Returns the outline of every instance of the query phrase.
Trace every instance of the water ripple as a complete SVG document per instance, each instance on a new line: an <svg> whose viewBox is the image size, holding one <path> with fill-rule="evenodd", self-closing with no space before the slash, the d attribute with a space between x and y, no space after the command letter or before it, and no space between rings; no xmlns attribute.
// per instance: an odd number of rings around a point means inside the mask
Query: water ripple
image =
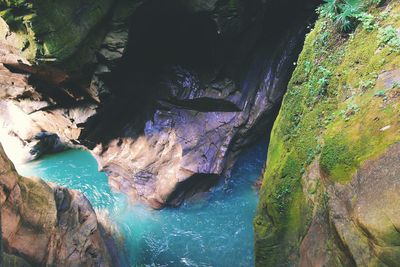
<svg viewBox="0 0 400 267"><path fill-rule="evenodd" d="M257 194L253 189L254 182L259 175L265 161L266 145L262 144L254 147L242 155L232 173L232 179L223 182L215 188L203 199L192 200L185 203L178 209L165 209L161 211L155 211L141 205L130 206L122 195L112 192L108 185L108 180L105 174L98 172L98 166L94 159L87 151L73 150L46 157L41 160L16 167L23 176L37 176L54 183L78 190L84 193L96 209L105 209L111 218L121 229L125 238L125 249L130 259L132 266L140 265L149 266L179 266L220 267L253 266L253 234L252 223L257 201Z"/></svg>

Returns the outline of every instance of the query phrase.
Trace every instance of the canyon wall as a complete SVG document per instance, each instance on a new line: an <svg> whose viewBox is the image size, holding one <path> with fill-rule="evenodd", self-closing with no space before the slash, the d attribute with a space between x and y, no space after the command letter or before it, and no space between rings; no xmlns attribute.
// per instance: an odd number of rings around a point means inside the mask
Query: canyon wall
<svg viewBox="0 0 400 267"><path fill-rule="evenodd" d="M400 209L400 152L399 148L400 134L400 5L398 1L380 1L379 6L375 3L364 9L351 23L358 24L354 31L345 27L338 28L340 21L335 21L333 16L327 16L323 9L313 30L308 36L272 132L267 165L260 194L260 201L254 222L256 266L397 266L400 261L399 241Z"/></svg>
<svg viewBox="0 0 400 267"><path fill-rule="evenodd" d="M272 132L267 165L260 194L260 202L254 223L256 264L260 266L354 266L395 266L399 260L399 143L400 26L398 1L351 1L369 4L357 17L340 11L348 1L327 1L333 5L331 11L320 9L320 17L303 45L304 35L312 24L316 1L261 1L185 0L163 1L86 1L17 1L0 3L0 140L14 160L30 160L71 147L80 147L90 150L98 161L100 168L108 174L111 186L156 208L179 205L184 199L200 191L207 190L223 176L229 176L229 170L241 149L267 133L288 87L284 102ZM6 256L24 264L109 262L109 257L97 229L97 222L90 206L77 192L52 188L40 181L27 180L18 176L10 162L3 157L3 228ZM79 246L80 256L67 257L65 253L71 248L67 240L80 230L93 244L90 249ZM37 252L17 242L31 238L38 239ZM70 216L90 218L87 228L85 220L69 221ZM95 231L95 237L87 233L88 228ZM302 47L300 59L295 63ZM66 227L60 227L67 220Z"/></svg>
<svg viewBox="0 0 400 267"><path fill-rule="evenodd" d="M5 89L0 102L1 139L6 150L13 149L12 160L32 160L44 154L56 152L69 147L82 147L90 150L98 161L101 170L106 172L112 187L129 195L132 199L144 201L154 208L161 208L167 205L176 206L197 192L207 190L222 177L228 177L231 166L242 149L267 133L274 119L304 40L308 25L313 21L315 1L223 1L122 1L105 2L100 9L97 2L80 3L76 0L77 7L60 5L59 10L67 9L58 21L52 21L53 14L47 19L45 14L50 11L36 2L8 6L2 14L2 58L0 86ZM28 54L16 41L16 36L33 37L36 47L50 47L44 55L37 48L33 54ZM56 31L47 36L39 30L49 25ZM34 16L15 16L22 9L34 12ZM62 38L58 34L74 40L57 43ZM76 40L69 35L76 31Z"/></svg>

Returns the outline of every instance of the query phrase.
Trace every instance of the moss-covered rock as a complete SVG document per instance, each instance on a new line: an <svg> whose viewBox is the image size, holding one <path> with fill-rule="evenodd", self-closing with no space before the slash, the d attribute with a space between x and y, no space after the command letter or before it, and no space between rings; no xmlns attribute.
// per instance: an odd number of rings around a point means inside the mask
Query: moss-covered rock
<svg viewBox="0 0 400 267"><path fill-rule="evenodd" d="M360 23L354 33L346 34L341 33L329 18L321 16L307 38L271 136L268 161L260 196L260 201L254 222L255 232L255 250L257 266L284 266L301 263L300 247L315 218L316 210L329 216L325 226L333 230L336 226L329 214L334 189L348 184L355 179L355 173L370 160L386 153L387 149L400 140L399 80L400 54L396 44L399 37L392 34L390 29L400 29L400 5L398 1L390 1L382 7L372 6L366 11L374 23ZM316 202L309 201L304 185L304 180L314 159L317 159L321 174L318 185L310 191L323 196ZM352 246L336 236L336 230L329 233L328 243L337 244L343 241L345 246ZM355 259L358 255L350 254L347 260L331 261L345 265L350 262L363 263ZM387 257L395 260L398 256L398 250L385 251ZM343 253L332 253L329 255L349 255L348 251L341 246L332 246ZM375 258L371 257L371 261L365 261L375 267ZM360 231L359 234L368 240L370 236ZM392 197L385 200L395 202L399 200ZM362 196L355 194L355 198ZM374 177L379 181L380 177Z"/></svg>
<svg viewBox="0 0 400 267"><path fill-rule="evenodd" d="M20 49L25 57L31 60L54 61L62 61L73 55L84 41L90 36L94 43L96 38L92 33L101 23L105 18L111 9L113 0L94 0L84 1L80 0L64 1L41 0L27 1L24 0L12 1L5 0L0 2L0 40L7 42L10 45Z"/></svg>

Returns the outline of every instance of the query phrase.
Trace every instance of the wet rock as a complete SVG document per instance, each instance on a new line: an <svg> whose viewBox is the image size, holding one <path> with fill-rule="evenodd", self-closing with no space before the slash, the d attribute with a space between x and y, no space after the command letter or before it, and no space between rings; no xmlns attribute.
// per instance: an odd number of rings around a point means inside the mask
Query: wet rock
<svg viewBox="0 0 400 267"><path fill-rule="evenodd" d="M94 146L93 152L101 169L107 173L112 187L129 195L133 198L139 198L156 208L168 205L177 205L185 198L200 190L205 190L215 183L216 177L228 174L231 167L241 149L258 138L272 122L287 85L293 65L302 42L306 25L298 24L290 25L286 32L280 32L274 42L267 39L257 42L243 44L251 61L247 60L236 71L244 78L234 79L228 74L234 65L229 63L204 62L197 58L200 63L191 67L177 64L165 65L164 58L160 59L154 72L147 73L151 67L144 61L144 67L139 64L143 53L151 57L151 51L140 51L147 45L138 42L147 38L141 38L141 23L148 23L154 27L154 20L149 22L146 15L153 6L147 6L145 2L134 14L136 26L128 43L126 58L121 59L124 67L113 71L109 68L110 74L99 87L99 92L106 88L110 95L98 112L86 125L80 139ZM189 24L198 25L186 17L179 6L175 9L165 6L166 10L182 20L188 19ZM207 18L194 13L197 23L206 23ZM204 33L204 39L216 40L213 34ZM162 18L169 18L162 10L155 11ZM172 50L170 55L179 55L179 51ZM257 21L259 17L256 11L253 17ZM208 60L208 52L204 51L205 59ZM211 65L207 68L203 68L203 63ZM152 47L158 44L149 43L147 46ZM97 77L92 86L99 83ZM306 21L308 17L298 19ZM267 28L264 34L270 33ZM158 59L150 58L151 62ZM230 66L225 68L224 63Z"/></svg>
<svg viewBox="0 0 400 267"><path fill-rule="evenodd" d="M130 23L132 15L137 7L141 5L141 1L133 1L121 0L116 3L111 16L110 28L105 37L99 49L96 54L96 59L98 63L90 84L88 91L92 98L99 102L108 97L110 93L108 89L105 85L102 77L109 75L110 73L120 62L124 54L127 47Z"/></svg>
<svg viewBox="0 0 400 267"><path fill-rule="evenodd" d="M95 212L88 201L81 193L63 188L56 187L52 188L42 181L23 178L18 175L13 165L7 158L0 145L0 195L2 223L2 235L5 252L10 255L4 258L5 262L11 261L20 264L16 266L113 266L113 262L100 232Z"/></svg>

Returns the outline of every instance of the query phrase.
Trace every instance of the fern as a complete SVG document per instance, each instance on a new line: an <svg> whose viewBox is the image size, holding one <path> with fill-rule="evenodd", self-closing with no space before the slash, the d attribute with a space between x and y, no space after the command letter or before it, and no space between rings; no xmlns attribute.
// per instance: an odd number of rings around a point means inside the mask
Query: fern
<svg viewBox="0 0 400 267"><path fill-rule="evenodd" d="M372 5L376 5L380 4L381 0L371 0L367 1L359 0L324 0L324 4L319 8L319 13L323 16L333 21L340 31L347 33L353 31L362 20L361 18L365 18L365 11L368 7Z"/></svg>

